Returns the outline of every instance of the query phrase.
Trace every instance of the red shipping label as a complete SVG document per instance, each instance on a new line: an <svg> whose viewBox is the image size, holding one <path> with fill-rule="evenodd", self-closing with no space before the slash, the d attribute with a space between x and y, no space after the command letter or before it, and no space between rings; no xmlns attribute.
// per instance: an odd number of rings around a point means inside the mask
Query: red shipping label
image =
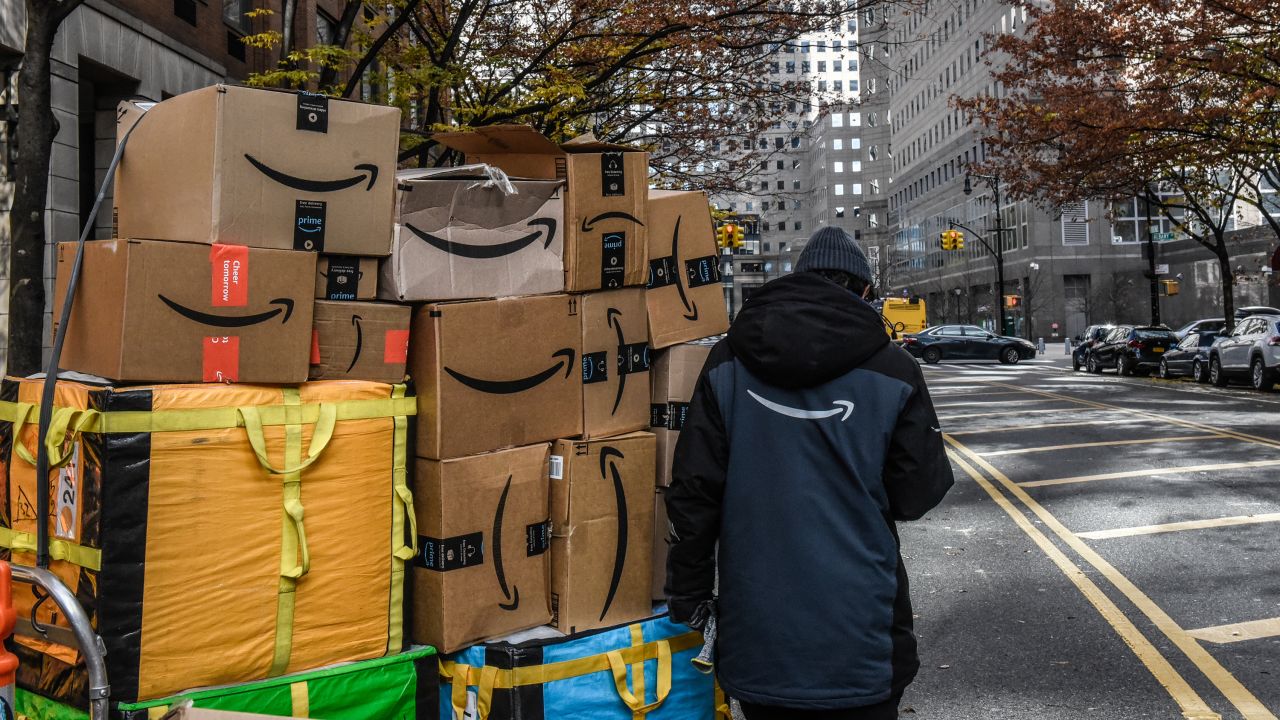
<svg viewBox="0 0 1280 720"><path fill-rule="evenodd" d="M384 358L384 363L407 363L407 356L410 331L406 330L388 330L385 335Z"/></svg>
<svg viewBox="0 0 1280 720"><path fill-rule="evenodd" d="M321 359L318 332L318 330L313 328L311 339L310 364L315 365L321 364Z"/></svg>
<svg viewBox="0 0 1280 720"><path fill-rule="evenodd" d="M203 381L228 383L238 381L239 359L239 336L223 336L221 337L205 337L203 343Z"/></svg>
<svg viewBox="0 0 1280 720"><path fill-rule="evenodd" d="M212 244L210 254L212 274L212 306L217 307L244 307L248 305L248 277L249 247L238 245Z"/></svg>

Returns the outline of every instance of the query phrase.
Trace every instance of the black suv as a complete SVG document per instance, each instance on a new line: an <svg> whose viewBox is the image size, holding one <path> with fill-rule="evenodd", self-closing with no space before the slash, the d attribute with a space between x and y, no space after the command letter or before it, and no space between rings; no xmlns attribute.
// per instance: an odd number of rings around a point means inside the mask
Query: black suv
<svg viewBox="0 0 1280 720"><path fill-rule="evenodd" d="M1101 325L1091 325L1077 338L1077 342L1072 351L1072 365L1073 371L1078 371L1085 365L1089 351L1099 343L1115 326L1108 324Z"/></svg>
<svg viewBox="0 0 1280 720"><path fill-rule="evenodd" d="M1150 372L1158 367L1165 352L1178 345L1178 341L1173 331L1164 326L1152 327L1121 325L1111 330L1088 354L1085 365L1090 373L1101 373L1104 368L1114 367L1118 374L1124 376L1132 375L1136 372Z"/></svg>

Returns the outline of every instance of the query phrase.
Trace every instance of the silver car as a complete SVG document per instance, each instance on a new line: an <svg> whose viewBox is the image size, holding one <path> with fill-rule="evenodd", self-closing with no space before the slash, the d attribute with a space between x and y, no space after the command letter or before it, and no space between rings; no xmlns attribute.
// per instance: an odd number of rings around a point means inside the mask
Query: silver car
<svg viewBox="0 0 1280 720"><path fill-rule="evenodd" d="M1270 390L1276 382L1280 363L1280 315L1253 315L1240 320L1230 333L1220 336L1210 349L1209 358L1209 377L1211 382L1219 387L1226 386L1231 379L1247 379L1256 390Z"/></svg>

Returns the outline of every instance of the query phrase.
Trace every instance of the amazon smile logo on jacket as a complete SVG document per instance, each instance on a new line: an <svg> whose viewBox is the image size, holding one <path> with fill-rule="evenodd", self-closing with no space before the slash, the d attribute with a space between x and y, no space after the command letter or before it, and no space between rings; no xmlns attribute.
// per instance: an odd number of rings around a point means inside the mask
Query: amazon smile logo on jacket
<svg viewBox="0 0 1280 720"><path fill-rule="evenodd" d="M838 417L840 422L847 421L855 409L855 403L849 400L839 399L833 400L827 408L803 408L793 407L773 401L749 389L747 394L763 407L777 414L794 419L810 421L818 421Z"/></svg>

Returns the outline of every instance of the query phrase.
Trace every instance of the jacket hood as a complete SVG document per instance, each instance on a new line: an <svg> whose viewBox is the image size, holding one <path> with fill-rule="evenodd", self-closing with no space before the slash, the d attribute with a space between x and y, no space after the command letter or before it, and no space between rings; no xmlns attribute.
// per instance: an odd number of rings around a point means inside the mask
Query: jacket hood
<svg viewBox="0 0 1280 720"><path fill-rule="evenodd" d="M728 332L728 343L736 356L752 374L776 387L799 388L821 385L858 367L889 342L881 316L867 303L843 287L815 273L797 272L769 282L760 288L743 307Z"/></svg>

